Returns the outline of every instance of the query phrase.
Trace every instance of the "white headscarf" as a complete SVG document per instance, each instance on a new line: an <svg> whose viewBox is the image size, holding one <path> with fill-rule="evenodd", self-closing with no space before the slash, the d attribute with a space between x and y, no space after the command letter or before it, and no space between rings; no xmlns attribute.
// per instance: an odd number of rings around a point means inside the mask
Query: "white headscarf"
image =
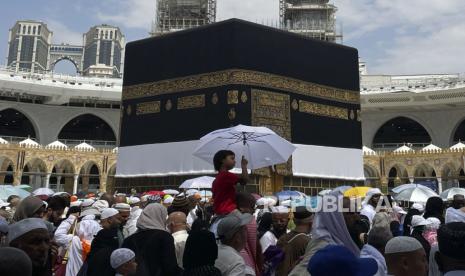
<svg viewBox="0 0 465 276"><path fill-rule="evenodd" d="M94 220L82 220L79 225L79 230L78 228L77 234L80 238L88 241L92 241L94 237L102 228L98 222Z"/></svg>
<svg viewBox="0 0 465 276"><path fill-rule="evenodd" d="M167 209L160 204L156 203L152 203L145 207L139 218L137 222L137 228L141 230L147 230L152 229L166 231Z"/></svg>

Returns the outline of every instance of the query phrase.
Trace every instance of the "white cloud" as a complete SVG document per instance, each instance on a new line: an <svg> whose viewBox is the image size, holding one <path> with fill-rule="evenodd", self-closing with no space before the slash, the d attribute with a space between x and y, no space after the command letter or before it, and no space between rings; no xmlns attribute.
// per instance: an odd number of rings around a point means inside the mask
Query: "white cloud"
<svg viewBox="0 0 465 276"><path fill-rule="evenodd" d="M217 21L224 20L230 18L238 18L254 22L263 23L268 25L275 24L279 21L279 0L217 0Z"/></svg>
<svg viewBox="0 0 465 276"><path fill-rule="evenodd" d="M377 52L371 60L367 60L370 72L375 73L410 74L464 72L465 68L461 55L465 46L465 38L463 30L465 29L465 18L463 14L465 7L465 0L359 0L355 1L339 0L333 0L339 8L338 16L344 25L344 40L350 43L356 41L360 44L365 43L361 49L362 59L364 49L375 48ZM369 35L375 35L377 41L370 41ZM386 31L390 34L383 36Z"/></svg>
<svg viewBox="0 0 465 276"><path fill-rule="evenodd" d="M69 27L62 23L56 20L50 19L46 19L48 20L45 20L49 29L53 32L53 35L52 42L56 44L64 43L81 45L83 40L82 33L71 30Z"/></svg>
<svg viewBox="0 0 465 276"><path fill-rule="evenodd" d="M447 27L431 33L426 36L418 35L402 36L396 40L395 47L386 50L384 56L375 60L374 64L374 68L377 72L406 74L431 73L465 73L465 65L463 55L463 50L465 47L465 38L464 34L465 26L465 22L461 24Z"/></svg>
<svg viewBox="0 0 465 276"><path fill-rule="evenodd" d="M156 0L126 0L124 1L107 1L106 5L110 5L117 8L117 12L110 14L106 12L98 12L97 16L100 20L105 21L113 22L125 27L130 28L137 28L141 29L150 30L152 25L153 20L155 19L156 5Z"/></svg>
<svg viewBox="0 0 465 276"><path fill-rule="evenodd" d="M402 73L461 72L465 71L465 66L460 62L461 49L465 49L465 41L463 32L465 21L463 14L465 10L465 0L331 0L338 8L338 22L343 24L344 30L344 41L350 45L359 45L360 55L364 58L363 54L368 52L372 55L367 59L369 72L376 73ZM156 0L106 0L104 6L112 6L111 11L99 12L96 16L103 21L108 21L129 28L135 28L149 30L155 17ZM279 0L217 0L217 21L234 17L271 25L277 24L279 17Z"/></svg>

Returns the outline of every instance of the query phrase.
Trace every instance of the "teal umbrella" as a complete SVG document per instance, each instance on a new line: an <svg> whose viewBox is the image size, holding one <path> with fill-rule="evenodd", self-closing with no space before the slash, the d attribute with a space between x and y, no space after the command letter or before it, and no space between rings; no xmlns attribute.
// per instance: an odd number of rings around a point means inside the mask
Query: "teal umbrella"
<svg viewBox="0 0 465 276"><path fill-rule="evenodd" d="M29 192L17 187L18 186L6 185L0 185L0 199L5 201L9 198L8 197L12 195L16 195L20 197L20 198L24 198L30 195L30 192Z"/></svg>

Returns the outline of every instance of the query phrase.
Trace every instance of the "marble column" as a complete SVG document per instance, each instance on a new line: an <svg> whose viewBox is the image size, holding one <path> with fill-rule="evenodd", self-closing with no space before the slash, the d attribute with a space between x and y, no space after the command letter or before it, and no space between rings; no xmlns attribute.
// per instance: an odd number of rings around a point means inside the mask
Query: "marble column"
<svg viewBox="0 0 465 276"><path fill-rule="evenodd" d="M73 194L77 194L77 190L78 182L79 174L75 174L74 176L73 189Z"/></svg>
<svg viewBox="0 0 465 276"><path fill-rule="evenodd" d="M443 191L442 183L442 179L441 177L437 177L438 187L438 192L440 195Z"/></svg>
<svg viewBox="0 0 465 276"><path fill-rule="evenodd" d="M48 188L49 188L50 184L50 181L51 173L47 173L45 179L45 187Z"/></svg>

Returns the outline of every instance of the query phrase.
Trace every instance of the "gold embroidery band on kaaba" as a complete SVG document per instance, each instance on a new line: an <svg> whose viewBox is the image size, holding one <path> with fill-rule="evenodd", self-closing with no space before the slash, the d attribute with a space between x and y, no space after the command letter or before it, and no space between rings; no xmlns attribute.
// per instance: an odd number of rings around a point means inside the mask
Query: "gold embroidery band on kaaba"
<svg viewBox="0 0 465 276"><path fill-rule="evenodd" d="M338 107L321 104L306 101L300 100L299 101L299 111L301 112L308 113L314 115L320 116L331 117L339 119L343 119L347 120L348 118L348 110L345 108Z"/></svg>
<svg viewBox="0 0 465 276"><path fill-rule="evenodd" d="M136 115L150 114L155 113L159 113L161 104L160 101L153 101L149 102L146 102L137 104L136 107Z"/></svg>
<svg viewBox="0 0 465 276"><path fill-rule="evenodd" d="M123 87L123 100L170 94L185 91L189 91L227 85L250 85L286 91L302 95L337 101L342 103L359 104L360 96L358 91L354 91L316 84L292 78L262 72L247 70L235 69L220 71L203 74L165 80Z"/></svg>
<svg viewBox="0 0 465 276"><path fill-rule="evenodd" d="M177 108L178 110L194 108L198 108L205 107L205 95L201 94L203 95L197 95L181 97L178 100Z"/></svg>

